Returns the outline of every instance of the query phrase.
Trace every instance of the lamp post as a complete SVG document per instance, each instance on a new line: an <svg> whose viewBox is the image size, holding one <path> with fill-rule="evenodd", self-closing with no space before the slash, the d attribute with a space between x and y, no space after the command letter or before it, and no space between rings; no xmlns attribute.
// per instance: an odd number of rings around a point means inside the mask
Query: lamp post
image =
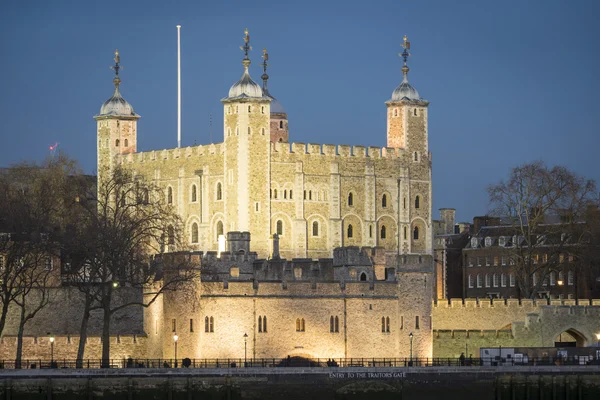
<svg viewBox="0 0 600 400"><path fill-rule="evenodd" d="M245 333L243 337L244 337L244 367L248 366L247 365L247 339L248 335Z"/></svg>
<svg viewBox="0 0 600 400"><path fill-rule="evenodd" d="M409 366L412 366L413 350L413 333L411 332L409 333L410 345L410 357Z"/></svg>
<svg viewBox="0 0 600 400"><path fill-rule="evenodd" d="M51 336L49 339L51 347L51 364L53 364L54 360L54 343L55 339L54 336Z"/></svg>
<svg viewBox="0 0 600 400"><path fill-rule="evenodd" d="M178 335L174 335L173 337L174 343L174 358L175 356L174 367L176 368L178 367L177 358L177 351Z"/></svg>

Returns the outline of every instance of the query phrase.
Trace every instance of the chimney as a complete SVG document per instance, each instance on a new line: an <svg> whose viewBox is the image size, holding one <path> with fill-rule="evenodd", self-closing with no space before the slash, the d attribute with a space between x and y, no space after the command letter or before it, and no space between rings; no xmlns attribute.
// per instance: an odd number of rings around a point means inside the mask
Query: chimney
<svg viewBox="0 0 600 400"><path fill-rule="evenodd" d="M439 208L440 213L440 217L444 225L444 234L454 234L455 216L456 210L453 208Z"/></svg>
<svg viewBox="0 0 600 400"><path fill-rule="evenodd" d="M478 216L473 218L474 232L472 233L477 234L483 226L496 226L500 225L500 218L498 217L493 217L489 216L485 215L487 216Z"/></svg>

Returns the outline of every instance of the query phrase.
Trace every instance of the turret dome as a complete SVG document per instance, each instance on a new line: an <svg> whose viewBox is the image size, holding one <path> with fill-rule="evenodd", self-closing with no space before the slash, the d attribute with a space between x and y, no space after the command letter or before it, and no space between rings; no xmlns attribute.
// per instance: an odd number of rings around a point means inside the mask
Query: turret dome
<svg viewBox="0 0 600 400"><path fill-rule="evenodd" d="M244 72L240 80L233 84L229 91L227 99L250 98L263 98L263 93L261 87L257 83L253 81L249 74L247 66L245 67Z"/></svg>
<svg viewBox="0 0 600 400"><path fill-rule="evenodd" d="M115 90L112 97L109 99L102 105L99 116L114 116L135 117L139 116L134 112L133 108L120 94L118 85L116 85Z"/></svg>
<svg viewBox="0 0 600 400"><path fill-rule="evenodd" d="M405 75L405 77L401 84L393 91L391 101L410 100L421 100L418 91L410 84Z"/></svg>

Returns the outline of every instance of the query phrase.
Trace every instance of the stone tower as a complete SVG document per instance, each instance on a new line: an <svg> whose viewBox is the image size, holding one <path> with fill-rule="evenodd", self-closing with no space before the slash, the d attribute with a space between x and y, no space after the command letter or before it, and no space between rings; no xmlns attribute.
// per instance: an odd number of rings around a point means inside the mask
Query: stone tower
<svg viewBox="0 0 600 400"><path fill-rule="evenodd" d="M137 120L141 117L134 112L132 107L121 95L119 89L121 81L119 77L120 63L120 57L118 51L116 51L114 60L116 64L112 67L115 72L115 77L113 81L115 88L113 95L102 106L99 114L94 117L97 122L97 138L98 142L97 155L98 155L97 164L99 180L101 180L103 175L112 169L114 165L116 155L122 154L135 153L137 148Z"/></svg>
<svg viewBox="0 0 600 400"><path fill-rule="evenodd" d="M400 55L405 60L402 68L403 80L399 86L393 91L391 99L386 102L387 110L387 147L403 149L403 159L408 169L408 185L406 179L399 181L399 190L402 198L403 208L409 214L404 216L403 237L406 243L411 244L402 251L408 252L433 254L431 228L431 161L428 149L428 101L420 97L417 91L408 81L408 72L407 59L409 55L410 43L404 35L403 51Z"/></svg>
<svg viewBox="0 0 600 400"><path fill-rule="evenodd" d="M266 253L268 249L268 241L270 234L270 199L269 195L270 185L270 107L271 99L263 94L261 87L250 77L248 69L251 63L248 54L250 47L250 38L246 29L243 49L245 56L242 62L244 69L242 77L230 88L228 96L222 100L224 107L224 169L223 173L224 197L224 232L241 231L252 232L253 251Z"/></svg>
<svg viewBox="0 0 600 400"><path fill-rule="evenodd" d="M263 95L271 99L270 110L270 139L272 143L280 142L287 143L289 142L288 121L287 112L279 101L268 92L267 83L269 76L267 70L269 56L266 47L263 51L263 74L261 78L263 81Z"/></svg>

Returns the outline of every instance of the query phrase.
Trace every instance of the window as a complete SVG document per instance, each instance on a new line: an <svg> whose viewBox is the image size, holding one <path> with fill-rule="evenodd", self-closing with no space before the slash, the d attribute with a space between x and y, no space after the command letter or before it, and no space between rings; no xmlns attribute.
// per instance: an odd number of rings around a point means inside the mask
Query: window
<svg viewBox="0 0 600 400"><path fill-rule="evenodd" d="M278 195L277 189L274 189L273 194L274 192L274 198L277 199Z"/></svg>
<svg viewBox="0 0 600 400"><path fill-rule="evenodd" d="M212 316L208 317L207 315L205 318L205 332L208 333L213 333L214 331L214 320Z"/></svg>
<svg viewBox="0 0 600 400"><path fill-rule="evenodd" d="M537 278L537 273L533 273L533 285L536 286L537 284L538 279Z"/></svg>
<svg viewBox="0 0 600 400"><path fill-rule="evenodd" d="M509 276L509 281L510 287L515 287L516 283L516 281L514 273L511 273Z"/></svg>
<svg viewBox="0 0 600 400"><path fill-rule="evenodd" d="M494 256L493 260L493 264L494 266L498 266L498 256Z"/></svg>
<svg viewBox="0 0 600 400"><path fill-rule="evenodd" d="M193 319L190 319L190 332L194 332L193 325Z"/></svg>
<svg viewBox="0 0 600 400"><path fill-rule="evenodd" d="M403 208L406 209L406 198L403 198Z"/></svg>
<svg viewBox="0 0 600 400"><path fill-rule="evenodd" d="M191 230L191 242L194 243L198 243L198 224L194 222L192 225Z"/></svg>
<svg viewBox="0 0 600 400"><path fill-rule="evenodd" d="M280 220L279 219L276 223L276 232L279 236L283 235L283 222Z"/></svg>
<svg viewBox="0 0 600 400"><path fill-rule="evenodd" d="M218 221L217 224L216 235L217 233L217 239L221 236L223 235L223 223L222 221Z"/></svg>
<svg viewBox="0 0 600 400"><path fill-rule="evenodd" d="M501 275L501 287L506 287L506 275L507 274L503 273Z"/></svg>
<svg viewBox="0 0 600 400"><path fill-rule="evenodd" d="M289 194L289 199L293 199L293 190L290 189Z"/></svg>
<svg viewBox="0 0 600 400"><path fill-rule="evenodd" d="M127 147L128 147L128 139L124 139L124 146Z"/></svg>
<svg viewBox="0 0 600 400"><path fill-rule="evenodd" d="M120 143L120 141L121 140L117 139L115 141L115 146L118 147L119 147Z"/></svg>
<svg viewBox="0 0 600 400"><path fill-rule="evenodd" d="M258 321L258 332L261 333L266 333L267 331L267 317L265 316L259 316Z"/></svg>
<svg viewBox="0 0 600 400"><path fill-rule="evenodd" d="M167 190L167 200L168 204L172 204L173 202L173 191L172 187L169 186Z"/></svg>
<svg viewBox="0 0 600 400"><path fill-rule="evenodd" d="M415 226L413 232L413 238L414 240L418 240L419 238L419 227L417 226Z"/></svg>
<svg viewBox="0 0 600 400"><path fill-rule="evenodd" d="M394 117L397 117L398 115L398 110L396 109L394 109Z"/></svg>
<svg viewBox="0 0 600 400"><path fill-rule="evenodd" d="M351 191L348 195L348 206L353 206L353 194Z"/></svg>
<svg viewBox="0 0 600 400"><path fill-rule="evenodd" d="M359 279L361 281L367 281L367 274L365 272L361 272Z"/></svg>
<svg viewBox="0 0 600 400"><path fill-rule="evenodd" d="M251 113L251 107L249 104L248 109L248 113Z"/></svg>
<svg viewBox="0 0 600 400"><path fill-rule="evenodd" d="M312 235L313 237L317 237L319 234L319 225L317 221L314 221L312 225Z"/></svg>
<svg viewBox="0 0 600 400"><path fill-rule="evenodd" d="M280 121L279 126L280 129L283 129L283 121Z"/></svg>
<svg viewBox="0 0 600 400"><path fill-rule="evenodd" d="M248 127L248 135L251 135L251 129L252 128Z"/></svg>
<svg viewBox="0 0 600 400"><path fill-rule="evenodd" d="M417 195L415 198L415 209L419 209L420 207L420 196Z"/></svg>
<svg viewBox="0 0 600 400"><path fill-rule="evenodd" d="M339 317L337 316L330 316L330 333L339 333Z"/></svg>
<svg viewBox="0 0 600 400"><path fill-rule="evenodd" d="M265 128L262 128L261 130L261 134L264 135L265 135Z"/></svg>
<svg viewBox="0 0 600 400"><path fill-rule="evenodd" d="M369 225L369 236L371 239L373 235L372 234L372 227L373 229L372 225Z"/></svg>
<svg viewBox="0 0 600 400"><path fill-rule="evenodd" d="M312 190L309 190L309 200L312 200Z"/></svg>
<svg viewBox="0 0 600 400"><path fill-rule="evenodd" d="M380 235L381 239L386 239L386 228L384 224L381 228Z"/></svg>
<svg viewBox="0 0 600 400"><path fill-rule="evenodd" d="M468 262L468 266L471 267L473 266L473 258L471 257L469 257L467 258Z"/></svg>
<svg viewBox="0 0 600 400"><path fill-rule="evenodd" d="M498 276L497 274L493 274L493 278L492 276L493 282L493 287L498 287L499 285Z"/></svg>
<svg viewBox="0 0 600 400"><path fill-rule="evenodd" d="M51 256L47 256L45 262L45 270L50 271L54 270L53 269L53 260ZM0 270L4 269L3 268L3 261L2 264L0 266Z"/></svg>
<svg viewBox="0 0 600 400"><path fill-rule="evenodd" d="M418 158L418 152L414 152L414 160L415 162L419 161Z"/></svg>
<svg viewBox="0 0 600 400"><path fill-rule="evenodd" d="M486 266L490 266L490 258L491 257L487 256L485 258L485 264Z"/></svg>
<svg viewBox="0 0 600 400"><path fill-rule="evenodd" d="M490 278L489 274L485 274L485 286L486 288L490 287Z"/></svg>
<svg viewBox="0 0 600 400"><path fill-rule="evenodd" d="M419 316L416 316L415 319L415 329L420 329Z"/></svg>
<svg viewBox="0 0 600 400"><path fill-rule="evenodd" d="M196 202L197 200L197 188L195 184L194 183L191 187L191 202Z"/></svg>
<svg viewBox="0 0 600 400"><path fill-rule="evenodd" d="M568 284L570 286L574 285L574 275L573 271L568 271L567 285Z"/></svg>
<svg viewBox="0 0 600 400"><path fill-rule="evenodd" d="M387 197L385 193L382 197L382 208L386 208L387 206Z"/></svg>
<svg viewBox="0 0 600 400"><path fill-rule="evenodd" d="M550 274L550 284L551 286L555 286L556 284L556 274L553 270Z"/></svg>
<svg viewBox="0 0 600 400"><path fill-rule="evenodd" d="M348 238L352 238L353 236L353 228L351 224L349 224L347 230L347 236Z"/></svg>
<svg viewBox="0 0 600 400"><path fill-rule="evenodd" d="M381 321L382 325L381 324L382 332L385 333L389 333L390 331L390 318L388 317L382 317Z"/></svg>
<svg viewBox="0 0 600 400"><path fill-rule="evenodd" d="M473 248L477 248L478 246L478 241L477 237L473 237L472 239L471 237L471 247Z"/></svg>
<svg viewBox="0 0 600 400"><path fill-rule="evenodd" d="M501 265L504 266L506 265L506 256L502 256L501 259Z"/></svg>
<svg viewBox="0 0 600 400"><path fill-rule="evenodd" d="M174 230L173 226L169 226L167 229L167 238L168 242L166 242L170 245L174 245L175 243Z"/></svg>
<svg viewBox="0 0 600 400"><path fill-rule="evenodd" d="M404 240L407 240L407 228L405 225L403 228L403 232Z"/></svg>
<svg viewBox="0 0 600 400"><path fill-rule="evenodd" d="M172 319L172 332L176 332L176 319Z"/></svg>
<svg viewBox="0 0 600 400"><path fill-rule="evenodd" d="M492 241L491 237L486 237L485 240L485 245L486 247L490 247L492 245Z"/></svg>
<svg viewBox="0 0 600 400"><path fill-rule="evenodd" d="M499 239L499 246L504 247L506 244L506 240L504 236L500 236Z"/></svg>
<svg viewBox="0 0 600 400"><path fill-rule="evenodd" d="M261 106L261 113L264 114L264 106Z"/></svg>
<svg viewBox="0 0 600 400"><path fill-rule="evenodd" d="M482 283L481 276L480 274L477 274L476 279L477 288L481 288L482 287Z"/></svg>
<svg viewBox="0 0 600 400"><path fill-rule="evenodd" d="M477 257L477 266L481 266L482 264L482 257Z"/></svg>
<svg viewBox="0 0 600 400"><path fill-rule="evenodd" d="M222 200L222 186L220 182L218 184L217 182L216 196L216 200Z"/></svg>
<svg viewBox="0 0 600 400"><path fill-rule="evenodd" d="M284 199L287 199L287 190L284 190Z"/></svg>
<svg viewBox="0 0 600 400"><path fill-rule="evenodd" d="M299 332L305 332L305 322L304 318L297 318L296 321L296 331Z"/></svg>
<svg viewBox="0 0 600 400"><path fill-rule="evenodd" d="M415 108L413 112L415 117L416 116L419 115L417 113L417 109Z"/></svg>
<svg viewBox="0 0 600 400"><path fill-rule="evenodd" d="M472 275L469 274L468 277L468 288L473 288L473 279Z"/></svg>

